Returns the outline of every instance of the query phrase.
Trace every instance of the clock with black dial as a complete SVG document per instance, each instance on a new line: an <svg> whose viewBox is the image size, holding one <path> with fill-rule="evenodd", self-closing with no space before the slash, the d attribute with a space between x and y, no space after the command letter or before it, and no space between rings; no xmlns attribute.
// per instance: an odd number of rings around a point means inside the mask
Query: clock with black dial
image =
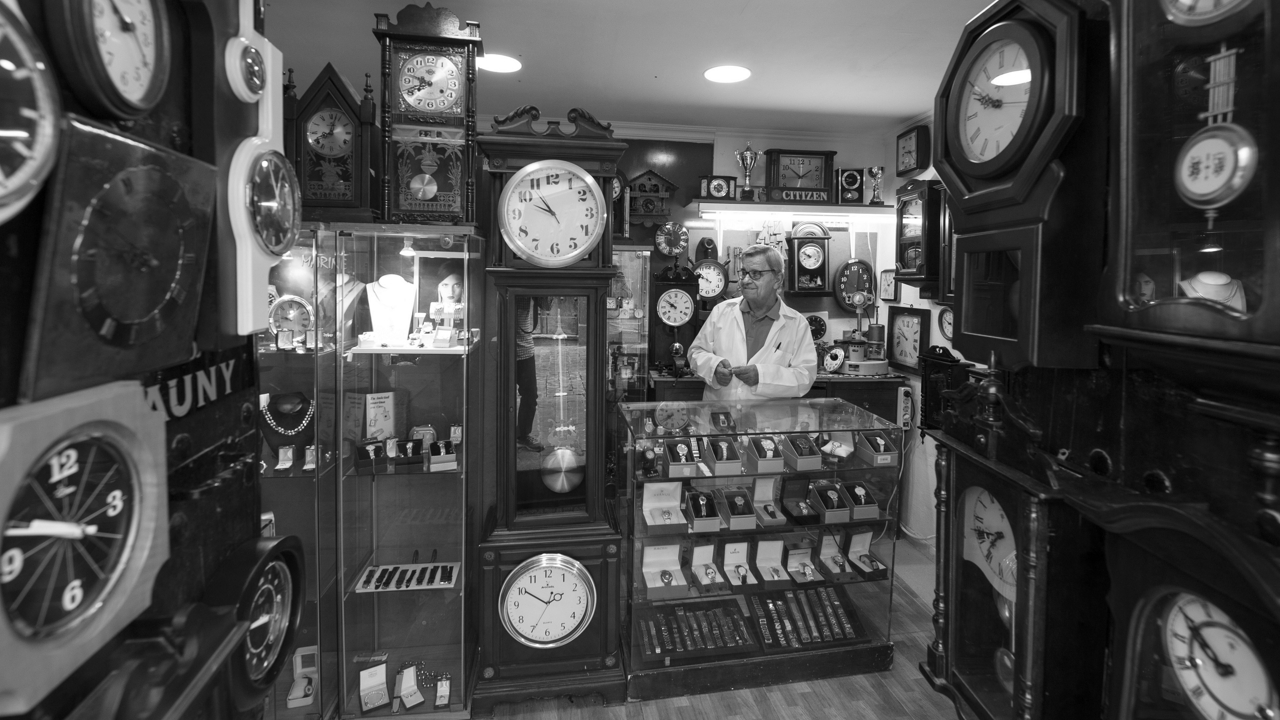
<svg viewBox="0 0 1280 720"><path fill-rule="evenodd" d="M863 260L849 260L840 267L835 276L833 291L837 304L847 312L859 312L875 301L871 266Z"/></svg>

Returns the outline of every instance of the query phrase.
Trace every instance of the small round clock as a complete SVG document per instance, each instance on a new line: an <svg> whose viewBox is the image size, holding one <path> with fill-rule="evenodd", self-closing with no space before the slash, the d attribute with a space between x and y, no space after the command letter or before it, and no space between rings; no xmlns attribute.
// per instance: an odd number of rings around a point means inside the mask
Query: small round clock
<svg viewBox="0 0 1280 720"><path fill-rule="evenodd" d="M300 184L290 162L280 153L270 149L258 156L251 167L249 185L249 199L250 217L255 235L263 248L278 256L282 255L294 245L300 233L302 204Z"/></svg>
<svg viewBox="0 0 1280 720"><path fill-rule="evenodd" d="M1243 127L1232 123L1219 123L1202 128L1185 141L1174 164L1175 176L1175 187L1180 198L1190 206L1200 209L1214 209L1229 203L1248 187L1258 167L1258 145L1251 133Z"/></svg>
<svg viewBox="0 0 1280 720"><path fill-rule="evenodd" d="M687 248L689 237L688 230L679 222L667 222L658 228L655 234L655 245L659 251L668 256L674 257L679 255Z"/></svg>
<svg viewBox="0 0 1280 720"><path fill-rule="evenodd" d="M841 191L841 199L846 202L853 202L856 198L860 198L859 190L862 186L863 182L863 171L860 169L844 169L839 172L838 180Z"/></svg>
<svg viewBox="0 0 1280 720"><path fill-rule="evenodd" d="M153 109L164 94L167 85L170 63L169 27L165 0L101 0L97 2L85 2L81 0L54 0L46 4L48 19L47 26L54 49L65 72L63 76L79 100L94 113L120 119L135 119Z"/></svg>
<svg viewBox="0 0 1280 720"><path fill-rule="evenodd" d="M1169 20L1180 25L1194 27L1212 24L1248 6L1253 0L1160 0L1161 5Z"/></svg>
<svg viewBox="0 0 1280 720"><path fill-rule="evenodd" d="M708 195L713 198L718 199L722 199L727 197L729 193L729 182L723 178L715 177L710 180L708 184Z"/></svg>
<svg viewBox="0 0 1280 720"><path fill-rule="evenodd" d="M685 427L689 421L687 404L681 401L664 401L659 403L654 412L654 422L670 431L680 430Z"/></svg>
<svg viewBox="0 0 1280 720"><path fill-rule="evenodd" d="M451 57L426 53L418 53L406 59L399 68L398 87L401 99L409 108L429 112L440 112L452 108L462 96L461 88L463 77L457 65Z"/></svg>
<svg viewBox="0 0 1280 720"><path fill-rule="evenodd" d="M1002 174L1023 161L1041 130L1049 103L1051 60L1046 41L1033 25L1019 21L1005 21L992 26L980 35L963 57L951 88L946 127L948 145L959 150L952 159L966 175L987 179Z"/></svg>
<svg viewBox="0 0 1280 720"><path fill-rule="evenodd" d="M846 355L844 349L839 346L832 346L823 356L823 366L825 371L829 373L838 372L844 365Z"/></svg>
<svg viewBox="0 0 1280 720"><path fill-rule="evenodd" d="M949 307L943 307L940 311L938 319L939 328L940 332L945 339L949 341L953 341L954 327L954 311Z"/></svg>
<svg viewBox="0 0 1280 720"><path fill-rule="evenodd" d="M861 260L848 260L840 267L836 274L833 291L837 304L847 312L857 312L874 302L874 293L872 287L872 271L870 265Z"/></svg>
<svg viewBox="0 0 1280 720"><path fill-rule="evenodd" d="M518 642L536 649L549 649L563 646L580 636L593 619L597 601L597 593L593 578L580 562L563 554L546 553L532 557L518 565L505 579L499 594L499 615L504 629Z"/></svg>
<svg viewBox="0 0 1280 720"><path fill-rule="evenodd" d="M694 300L685 290L677 288L667 289L658 299L656 311L659 319L665 324L672 327L682 326L691 320L694 312Z"/></svg>
<svg viewBox="0 0 1280 720"><path fill-rule="evenodd" d="M305 133L307 143L311 150L324 157L330 158L342 156L351 152L354 126L350 118L340 109L333 107L326 107L313 114L307 121Z"/></svg>
<svg viewBox="0 0 1280 720"><path fill-rule="evenodd" d="M293 581L291 568L283 561L276 558L270 562L258 577L257 586L249 607L249 627L245 639L245 656L249 679L259 681L266 677L279 658L289 626L293 604Z"/></svg>
<svg viewBox="0 0 1280 720"><path fill-rule="evenodd" d="M798 261L802 267L809 270L813 270L819 268L822 264L825 258L825 254L821 246L814 244L809 244L801 248L798 254Z"/></svg>
<svg viewBox="0 0 1280 720"><path fill-rule="evenodd" d="M693 269L694 274L699 277L699 296L704 299L711 299L721 296L727 287L727 270L717 260L701 260Z"/></svg>
<svg viewBox="0 0 1280 720"><path fill-rule="evenodd" d="M54 74L37 41L28 31L22 19L0 2L0 37L4 37L4 59L13 65L7 73L0 74L0 96L10 100L16 111L0 116L0 137L7 137L9 152L0 153L0 225L24 208L40 189L54 166L60 135L56 124L62 113Z"/></svg>
<svg viewBox="0 0 1280 720"><path fill-rule="evenodd" d="M284 295L271 305L268 316L269 329L274 334L279 334L282 330L291 332L296 336L301 335L314 327L314 312L311 304L301 297L294 295Z"/></svg>
<svg viewBox="0 0 1280 720"><path fill-rule="evenodd" d="M244 103L252 103L259 100L266 85L266 62L262 52L245 37L241 36L229 39L224 50L224 59L227 81L236 97ZM105 0L110 3L119 0Z"/></svg>
<svg viewBox="0 0 1280 720"><path fill-rule="evenodd" d="M520 169L505 184L498 201L499 225L505 243L517 256L538 267L557 268L573 264L591 252L603 235L607 214L607 202L599 185L589 173L571 162L553 159L535 162Z"/></svg>
<svg viewBox="0 0 1280 720"><path fill-rule="evenodd" d="M826 322L820 315L807 315L806 319L810 328L812 338L815 342L819 341L826 336L828 327Z"/></svg>

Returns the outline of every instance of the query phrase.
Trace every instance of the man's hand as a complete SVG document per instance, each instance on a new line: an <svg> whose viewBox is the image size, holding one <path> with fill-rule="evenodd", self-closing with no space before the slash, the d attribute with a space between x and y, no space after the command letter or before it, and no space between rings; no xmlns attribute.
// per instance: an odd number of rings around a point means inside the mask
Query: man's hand
<svg viewBox="0 0 1280 720"><path fill-rule="evenodd" d="M714 377L716 382L722 386L728 385L733 376L732 367L728 360L722 360L718 366L714 369Z"/></svg>
<svg viewBox="0 0 1280 720"><path fill-rule="evenodd" d="M733 368L731 371L733 375L746 384L753 387L757 385L759 381L759 375L757 365L746 365Z"/></svg>

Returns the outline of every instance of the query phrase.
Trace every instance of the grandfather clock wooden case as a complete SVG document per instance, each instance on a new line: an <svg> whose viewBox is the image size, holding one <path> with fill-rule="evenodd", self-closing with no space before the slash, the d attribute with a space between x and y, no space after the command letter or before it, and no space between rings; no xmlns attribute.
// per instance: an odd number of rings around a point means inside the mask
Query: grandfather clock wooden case
<svg viewBox="0 0 1280 720"><path fill-rule="evenodd" d="M528 105L494 121L493 132L478 139L488 167L481 190L482 224L491 238L485 293L488 297L485 372L486 437L495 450L488 454L477 527L483 527L476 558L480 607L478 665L471 709L478 715L489 715L495 703L559 695L601 694L609 705L625 701L626 682L619 645L623 540L611 505L617 490L606 480L604 434L606 347L605 300L616 272L612 265L611 234L606 231L592 250L565 267L544 267L518 256L501 229L499 200L517 173L542 161L566 161L594 179L599 188L608 188L627 144L613 139L611 130L580 109L569 111L570 131L551 121L543 131L533 128L540 111ZM579 567L580 579L594 589L594 614L565 640L542 642L543 628L532 638L518 632L513 570L540 557ZM543 448L517 443L517 412L523 402L518 386L517 332L534 338L539 395L532 430ZM527 180L518 184L520 191L538 192L536 183ZM571 595L579 586L562 588Z"/></svg>

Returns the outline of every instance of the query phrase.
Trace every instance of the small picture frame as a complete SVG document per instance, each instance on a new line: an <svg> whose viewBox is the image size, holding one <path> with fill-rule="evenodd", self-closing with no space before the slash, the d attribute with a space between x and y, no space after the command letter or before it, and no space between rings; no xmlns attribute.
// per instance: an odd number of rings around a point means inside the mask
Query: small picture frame
<svg viewBox="0 0 1280 720"><path fill-rule="evenodd" d="M879 289L879 297L884 302L897 302L899 298L899 282L896 277L896 270L893 269L881 270L880 276Z"/></svg>

